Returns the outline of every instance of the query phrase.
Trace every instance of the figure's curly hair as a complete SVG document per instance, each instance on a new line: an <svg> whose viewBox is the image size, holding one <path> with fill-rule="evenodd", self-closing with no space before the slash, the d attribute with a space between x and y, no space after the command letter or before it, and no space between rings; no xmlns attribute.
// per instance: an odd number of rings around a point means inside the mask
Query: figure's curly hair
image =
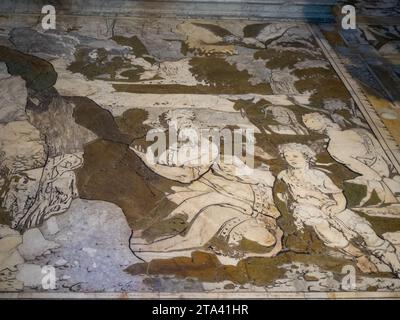
<svg viewBox="0 0 400 320"><path fill-rule="evenodd" d="M307 128L307 121L312 119L317 120L319 121L317 122L325 123L326 127L331 128L340 128L340 126L336 123L328 116L317 112L313 112L313 113L304 114L302 117L303 122L306 126Z"/></svg>
<svg viewBox="0 0 400 320"><path fill-rule="evenodd" d="M297 143L287 143L285 144L279 145L279 152L283 157L285 152L286 151L290 151L295 150L301 152L308 162L312 164L315 164L316 160L316 152L308 146L303 144Z"/></svg>
<svg viewBox="0 0 400 320"><path fill-rule="evenodd" d="M195 114L193 110L183 109L173 109L165 112L162 115L166 121L170 121L175 118L177 117L186 118L184 119L194 120L195 118Z"/></svg>
<svg viewBox="0 0 400 320"><path fill-rule="evenodd" d="M305 120L313 118L315 119L315 118L321 121L328 121L332 122L332 120L330 118L323 114L316 112L311 112L313 113L308 113L303 115L303 120Z"/></svg>

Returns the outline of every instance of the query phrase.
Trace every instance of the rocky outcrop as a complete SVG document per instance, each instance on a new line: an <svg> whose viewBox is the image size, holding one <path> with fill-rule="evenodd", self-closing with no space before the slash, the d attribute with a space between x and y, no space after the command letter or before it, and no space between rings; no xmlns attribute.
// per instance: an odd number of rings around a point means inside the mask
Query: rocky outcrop
<svg viewBox="0 0 400 320"><path fill-rule="evenodd" d="M48 230L47 221L42 229L45 239L57 243L61 246L52 254L36 260L36 264L45 263L56 267L58 281L57 285L58 290L71 291L78 289L75 284L80 283L81 290L88 291L120 291L125 285L135 286L135 280L122 270L137 260L130 251L128 244L131 230L121 209L113 204L101 201L91 201L75 199L67 212L54 218L59 229L57 233L53 234Z"/></svg>
<svg viewBox="0 0 400 320"><path fill-rule="evenodd" d="M25 107L27 98L27 90L25 86L25 81L21 77L17 76L11 76L6 78L0 79L0 123L5 123L13 121L24 120L26 119L25 111Z"/></svg>
<svg viewBox="0 0 400 320"><path fill-rule="evenodd" d="M69 154L83 151L83 146L90 141L94 140L96 137L92 132L76 123L73 115L75 104L55 93L50 99L50 101L45 110L41 110L40 106L30 105L27 112L30 122L44 135L48 147L49 157L60 156L64 154Z"/></svg>
<svg viewBox="0 0 400 320"><path fill-rule="evenodd" d="M0 271L6 269L13 270L16 265L24 262L23 258L19 254L16 250L18 246L22 243L22 238L18 231L13 230L7 226L3 225L0 225Z"/></svg>
<svg viewBox="0 0 400 320"><path fill-rule="evenodd" d="M23 235L22 240L23 238L22 244L18 248L18 250L24 259L28 261L33 260L37 257L42 255L49 250L59 247L57 243L49 241L45 239L39 229L34 228L26 231Z"/></svg>
<svg viewBox="0 0 400 320"><path fill-rule="evenodd" d="M0 61L7 63L8 72L12 75L17 75L23 78L26 82L27 87L34 90L43 90L49 88L55 84L57 79L57 74L51 64L47 61L34 56L28 55L16 50L4 46L0 46Z"/></svg>
<svg viewBox="0 0 400 320"><path fill-rule="evenodd" d="M16 121L5 124L0 124L0 148L2 155L2 160L1 167L6 167L9 172L19 172L36 168L43 167L46 161L46 146L40 135L39 131L27 121Z"/></svg>
<svg viewBox="0 0 400 320"><path fill-rule="evenodd" d="M22 242L22 237L17 231L13 230L9 227L4 225L0 225L0 291L12 291L21 290L23 286L22 282L18 281L15 277L15 273L17 265L24 263L24 260L17 249Z"/></svg>
<svg viewBox="0 0 400 320"><path fill-rule="evenodd" d="M22 264L18 266L18 272L16 275L16 280L21 282L22 284L23 282L24 287L39 287L42 283L42 269L39 265L31 264Z"/></svg>
<svg viewBox="0 0 400 320"><path fill-rule="evenodd" d="M72 36L62 35L55 33L41 33L35 30L28 28L15 28L10 34L10 41L15 45L17 49L25 53L36 55L46 58L63 57L61 56L67 57L73 55L76 45L79 44L79 40Z"/></svg>

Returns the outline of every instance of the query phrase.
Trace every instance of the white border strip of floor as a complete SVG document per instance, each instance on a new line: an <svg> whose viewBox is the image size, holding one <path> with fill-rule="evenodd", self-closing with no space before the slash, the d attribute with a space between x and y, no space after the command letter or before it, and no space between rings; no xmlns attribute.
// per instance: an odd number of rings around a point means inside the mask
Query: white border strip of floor
<svg viewBox="0 0 400 320"><path fill-rule="evenodd" d="M396 169L400 174L400 147L392 136L372 105L358 84L348 72L345 66L341 61L339 57L325 38L317 25L309 25L309 28L325 55L347 89L375 135L376 136L384 151L389 158Z"/></svg>
<svg viewBox="0 0 400 320"><path fill-rule="evenodd" d="M26 292L20 293L0 293L0 299L50 299L54 300L59 299L129 299L133 300L144 299L148 300L155 299L183 299L187 300L194 299L203 299L207 300L212 299L240 299L244 300L267 299L357 299L400 299L400 292L376 291L378 292L350 292L251 292L246 293L234 292L189 292L175 293L153 292L144 292L98 293L79 293L81 292L69 293L50 292L42 293L30 293Z"/></svg>

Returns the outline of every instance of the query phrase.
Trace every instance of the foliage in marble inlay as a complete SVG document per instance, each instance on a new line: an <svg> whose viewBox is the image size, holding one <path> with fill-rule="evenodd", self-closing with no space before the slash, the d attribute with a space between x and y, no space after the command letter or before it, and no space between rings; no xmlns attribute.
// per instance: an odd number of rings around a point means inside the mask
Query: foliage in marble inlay
<svg viewBox="0 0 400 320"><path fill-rule="evenodd" d="M90 292L139 291L231 291L236 289L278 291L341 291L342 267L350 265L357 270L357 290L398 290L400 286L400 176L336 72L330 64L307 25L288 23L254 23L246 21L224 21L117 19L111 30L102 28L101 19L94 23L77 18L74 29L65 16L56 31L44 32L17 19L12 27L1 20L0 75L0 291L41 291L40 282L34 275L40 265L54 265L58 278L55 291ZM253 143L254 167L248 168L242 156L226 153L227 145L196 136L190 129L222 133L251 130L255 137L242 143ZM165 134L170 147L149 159L152 142L145 136L151 131ZM393 30L365 29L365 35L373 34L382 50L390 51L394 45L386 42ZM178 141L172 142L172 133L177 133ZM338 40L327 31L326 37Z"/></svg>

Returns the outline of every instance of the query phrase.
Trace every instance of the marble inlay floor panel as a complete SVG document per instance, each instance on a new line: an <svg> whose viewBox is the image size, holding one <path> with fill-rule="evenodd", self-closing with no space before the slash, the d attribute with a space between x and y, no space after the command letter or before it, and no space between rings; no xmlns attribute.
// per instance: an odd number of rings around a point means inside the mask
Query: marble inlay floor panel
<svg viewBox="0 0 400 320"><path fill-rule="evenodd" d="M188 297L347 297L397 297L400 291L400 184L397 134L391 121L378 110L373 99L363 96L367 90L381 91L381 87L359 72L354 76L335 41L341 37L334 28L313 26L303 23L269 21L146 19L135 18L57 17L57 30L43 31L37 16L0 16L0 296L81 296L87 294L119 295L126 292L133 297L179 296ZM254 160L250 167L241 156L226 154L227 145L193 137L193 130L233 133L239 130L255 134L244 142L252 144ZM155 161L149 161L149 132L164 132L168 137L166 150L160 151ZM196 149L201 153L183 162L178 156L192 154ZM173 129L179 136L175 145L171 139ZM387 45L392 57L397 46ZM382 98L395 108L389 97L382 94Z"/></svg>

